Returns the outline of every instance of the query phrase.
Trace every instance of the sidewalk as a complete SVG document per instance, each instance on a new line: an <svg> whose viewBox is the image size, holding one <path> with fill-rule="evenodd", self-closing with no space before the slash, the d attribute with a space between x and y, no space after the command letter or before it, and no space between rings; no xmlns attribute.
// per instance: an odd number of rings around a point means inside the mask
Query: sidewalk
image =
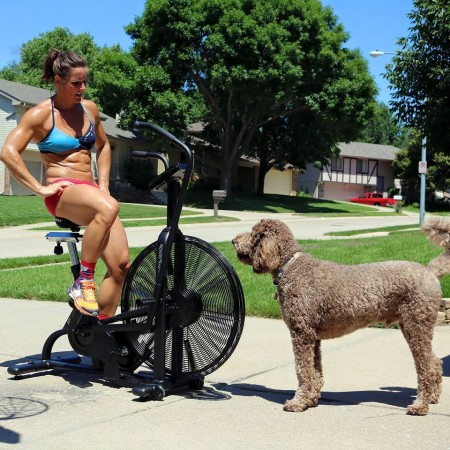
<svg viewBox="0 0 450 450"><path fill-rule="evenodd" d="M233 211L221 211L220 214L238 219L233 222L218 222L199 224L183 224L179 227L184 234L200 238L208 242L231 241L237 234L249 231L253 225L263 218L274 218L284 221L291 229L297 239L332 239L325 234L335 231L366 229L396 225L403 225L418 224L418 214L400 215L393 213L386 216L352 217L315 217L305 216L289 213L268 213ZM1 258L8 258L24 256L52 255L53 245L45 239L46 231L33 229L47 225L53 225L52 221L44 224L36 224L23 226L0 228L0 240ZM127 235L130 247L144 247L157 240L159 234L164 227L160 226L126 227ZM213 215L213 210L198 210L208 215ZM166 210L162 209L162 218Z"/></svg>
<svg viewBox="0 0 450 450"><path fill-rule="evenodd" d="M81 373L36 374L17 380L7 374L7 367L19 361L37 357L47 336L64 322L69 312L67 304L7 299L0 299L0 337L2 344L0 352L0 448L49 449L197 449L364 449L450 449L450 327L436 327L434 343L435 354L444 360L443 393L439 404L430 406L430 413L424 417L405 416L405 408L415 397L416 378L412 357L400 332L396 330L364 329L339 339L323 341L323 356L325 384L319 406L302 413L287 413L282 410L283 402L292 396L296 385L292 351L287 329L282 321L247 317L242 338L235 352L223 366L208 376L203 391L187 391L165 397L163 401L140 402L127 388L114 388ZM58 351L69 350L64 341Z"/></svg>
<svg viewBox="0 0 450 450"><path fill-rule="evenodd" d="M0 298L0 449L16 446L22 449L113 450L150 448L161 449L239 449L371 449L450 449L450 326L435 327L434 351L443 361L443 392L438 405L431 405L427 417L405 416L406 406L413 402L416 392L416 376L412 356L399 330L364 329L342 338L322 342L325 384L319 406L302 413L285 413L281 406L292 396L297 383L289 334L283 321L247 317L242 338L230 359L207 378L202 391L185 391L166 396L163 401L138 401L129 388L108 386L89 375L75 372L31 374L17 381L7 373L7 368L15 363L39 358L43 343L49 334L62 326L70 311L68 304ZM297 238L325 238L324 233L335 230L359 229L400 224L416 224L417 216L393 216L362 218L335 218L327 219L277 214L273 216L287 222ZM45 232L16 227L0 230L0 246L3 255L51 254L53 247L44 237ZM213 242L231 240L238 232L249 231L252 225L269 214L245 213L236 215L241 221L212 224L183 225L182 232ZM161 227L127 228L130 246L143 246L156 239ZM62 337L55 347L56 351L71 351L67 339Z"/></svg>

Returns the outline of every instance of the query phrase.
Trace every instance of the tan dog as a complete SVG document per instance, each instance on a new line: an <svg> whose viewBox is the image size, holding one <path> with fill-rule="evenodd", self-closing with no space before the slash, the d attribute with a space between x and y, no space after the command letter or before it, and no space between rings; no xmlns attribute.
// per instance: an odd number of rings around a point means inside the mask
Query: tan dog
<svg viewBox="0 0 450 450"><path fill-rule="evenodd" d="M432 218L421 228L427 237L437 245L444 247L445 253L431 261L428 266L406 261L394 261L357 265L343 265L317 259L301 251L292 233L285 224L277 220L266 219L256 224L250 233L240 234L232 241L240 261L253 267L255 274L270 273L277 287L277 295L283 318L290 331L293 346L298 384L295 396L284 404L285 411L303 411L317 405L323 383L320 346L321 340L339 337L375 323L382 322L388 325L397 322L412 352L418 376L417 399L406 409L409 415L426 415L430 403L437 403L441 392L442 363L432 352L433 329L441 300L441 290L439 278L450 271L450 222L440 218Z"/></svg>

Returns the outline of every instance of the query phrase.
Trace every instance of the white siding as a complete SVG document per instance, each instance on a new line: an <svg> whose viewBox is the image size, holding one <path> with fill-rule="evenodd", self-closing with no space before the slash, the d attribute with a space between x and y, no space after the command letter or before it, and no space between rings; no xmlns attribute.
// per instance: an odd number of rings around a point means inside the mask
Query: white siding
<svg viewBox="0 0 450 450"><path fill-rule="evenodd" d="M0 95L0 150L3 145L7 135L11 129L15 126L16 122L15 119L15 115L11 116L15 110L12 106L11 101L5 97ZM0 194L4 194L5 190L5 173L6 169L3 163L0 163Z"/></svg>
<svg viewBox="0 0 450 450"><path fill-rule="evenodd" d="M343 160L343 170L336 170L330 165L324 166L323 177L323 181L328 182L350 183L355 184L377 186L378 166L378 161L369 159L367 163L368 171L365 173L361 173L357 171L357 159L344 157Z"/></svg>
<svg viewBox="0 0 450 450"><path fill-rule="evenodd" d="M4 194L4 189L5 191L4 185L5 187L5 168L4 164L0 162L0 195Z"/></svg>
<svg viewBox="0 0 450 450"><path fill-rule="evenodd" d="M41 162L39 153L33 150L26 150L23 154L23 158L26 166L30 172L37 180L42 181L43 175L43 166ZM32 192L27 189L20 184L11 176L11 181L10 179L11 187L11 195L21 196L22 195L33 195Z"/></svg>

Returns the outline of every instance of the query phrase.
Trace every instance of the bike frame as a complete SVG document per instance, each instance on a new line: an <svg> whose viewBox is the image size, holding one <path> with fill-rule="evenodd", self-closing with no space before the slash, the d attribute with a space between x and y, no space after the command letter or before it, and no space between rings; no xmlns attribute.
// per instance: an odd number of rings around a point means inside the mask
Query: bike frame
<svg viewBox="0 0 450 450"><path fill-rule="evenodd" d="M167 224L158 237L157 243L155 284L153 297L142 300L142 306L131 311L126 311L104 320L100 323L94 318L82 314L73 309L64 327L51 334L44 344L42 352L42 361L32 362L22 365L11 366L7 371L16 376L37 371L58 368L96 372L96 361L101 363L102 375L107 380L118 381L125 376L132 377L136 374L124 374L120 367L119 359L127 356L121 346L126 332L145 332L154 318L155 320L154 345L154 361L152 383L161 386L165 381L166 306L164 301L167 289L166 281L172 246L178 237L183 237L178 226L181 213L193 167L193 154L190 148L170 133L156 125L144 122L135 122L134 127L138 129L145 129L157 133L183 152L187 163L170 166L166 158L159 153L142 151L132 151L132 156L142 158L158 158L163 162L165 169L151 184L149 190L167 184ZM63 241L67 244L72 265L71 270L75 279L78 275L80 267L76 245L82 237L78 230L72 228L72 232L52 232L47 234L47 240L58 242L54 253ZM67 333L73 349L82 355L92 357L93 366L80 364L80 358L52 359L52 348L57 339ZM141 383L132 389L136 396L149 396L148 389ZM147 316L147 321L122 323L127 320ZM174 343L180 340L175 330L174 335ZM83 336L93 336L84 344Z"/></svg>

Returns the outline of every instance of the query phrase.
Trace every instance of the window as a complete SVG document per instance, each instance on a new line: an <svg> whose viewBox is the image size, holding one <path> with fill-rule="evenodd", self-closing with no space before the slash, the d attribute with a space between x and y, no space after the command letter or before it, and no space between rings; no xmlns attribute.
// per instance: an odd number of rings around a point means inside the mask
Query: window
<svg viewBox="0 0 450 450"><path fill-rule="evenodd" d="M357 172L360 173L368 173L368 160L364 159L365 160L358 159L357 162Z"/></svg>
<svg viewBox="0 0 450 450"><path fill-rule="evenodd" d="M332 157L331 162L331 166L332 170L336 170L341 171L343 170L344 163L343 165L343 158L341 157Z"/></svg>

